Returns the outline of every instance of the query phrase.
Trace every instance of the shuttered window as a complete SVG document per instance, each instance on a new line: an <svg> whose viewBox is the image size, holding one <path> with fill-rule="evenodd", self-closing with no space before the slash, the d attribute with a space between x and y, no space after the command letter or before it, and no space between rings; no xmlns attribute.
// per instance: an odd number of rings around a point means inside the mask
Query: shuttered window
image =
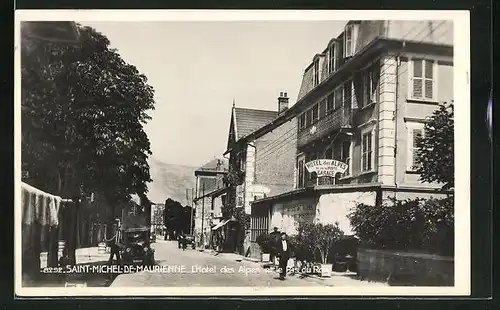
<svg viewBox="0 0 500 310"><path fill-rule="evenodd" d="M352 56L353 52L353 27L351 26L347 26L345 30L345 57L349 57Z"/></svg>
<svg viewBox="0 0 500 310"><path fill-rule="evenodd" d="M332 93L328 95L327 100L327 111L329 114L332 110L333 112L334 106L334 93Z"/></svg>
<svg viewBox="0 0 500 310"><path fill-rule="evenodd" d="M305 128L306 122L306 117L305 113L304 113L300 115L299 120L299 130L301 130Z"/></svg>
<svg viewBox="0 0 500 310"><path fill-rule="evenodd" d="M371 132L367 132L362 135L362 171L368 171L372 170L372 132L370 131Z"/></svg>
<svg viewBox="0 0 500 310"><path fill-rule="evenodd" d="M326 114L326 100L322 100L319 105L319 119L322 119Z"/></svg>
<svg viewBox="0 0 500 310"><path fill-rule="evenodd" d="M435 70L434 61L429 60L417 59L413 59L412 66L411 87L412 91L410 96L414 99L435 100Z"/></svg>
<svg viewBox="0 0 500 310"><path fill-rule="evenodd" d="M319 60L317 60L319 59L315 60L314 65L314 86L318 85L319 83Z"/></svg>
<svg viewBox="0 0 500 310"><path fill-rule="evenodd" d="M344 83L344 106L348 108L351 108L352 104L352 81L351 81Z"/></svg>
<svg viewBox="0 0 500 310"><path fill-rule="evenodd" d="M335 43L332 43L329 48L329 73L331 73L335 71L336 70L335 65Z"/></svg>
<svg viewBox="0 0 500 310"><path fill-rule="evenodd" d="M318 104L315 104L312 109L312 122L314 123L318 121Z"/></svg>
<svg viewBox="0 0 500 310"><path fill-rule="evenodd" d="M312 123L312 110L308 110L306 113L306 127L310 126Z"/></svg>

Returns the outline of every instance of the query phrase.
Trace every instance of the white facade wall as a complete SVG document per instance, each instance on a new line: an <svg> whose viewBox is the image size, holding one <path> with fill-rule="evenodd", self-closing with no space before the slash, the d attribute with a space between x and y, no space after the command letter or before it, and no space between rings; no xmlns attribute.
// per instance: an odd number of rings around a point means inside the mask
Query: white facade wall
<svg viewBox="0 0 500 310"><path fill-rule="evenodd" d="M376 191L370 191L368 192L360 192L334 193L321 195L318 199L305 199L282 203L274 203L271 213L271 227L277 227L282 231L290 235L296 235L299 221L316 222L326 224L334 224L336 221L345 234L351 235L353 234L349 219L347 217L353 207L360 203L375 205L376 199Z"/></svg>

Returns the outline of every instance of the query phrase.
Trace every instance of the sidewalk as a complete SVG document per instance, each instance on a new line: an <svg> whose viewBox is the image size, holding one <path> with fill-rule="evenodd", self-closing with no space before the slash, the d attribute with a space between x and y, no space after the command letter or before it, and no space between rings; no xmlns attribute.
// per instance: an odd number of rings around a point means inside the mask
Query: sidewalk
<svg viewBox="0 0 500 310"><path fill-rule="evenodd" d="M360 280L355 272L332 272L331 277L323 277L313 274L301 274L297 273L289 276L315 282L327 286L333 286L338 287L342 286L346 287L361 286L388 286L387 283L364 281ZM211 249L207 249L201 252L207 254L234 261L248 261L260 265L261 268L272 268L273 266L271 262L262 262L257 259L243 256L235 253L219 253Z"/></svg>
<svg viewBox="0 0 500 310"><path fill-rule="evenodd" d="M87 273L72 273L68 274L46 273L47 274L42 273L39 279L35 280L29 280L22 286L31 287L63 287L67 286L72 287L84 286L95 287L105 287L110 285L116 276L115 274ZM98 252L98 247L90 247L86 248L81 248L76 250L76 262L78 266L87 265L95 265L104 264L108 261L109 253L105 253L103 254ZM42 269L47 266L47 252L40 254L41 267Z"/></svg>
<svg viewBox="0 0 500 310"><path fill-rule="evenodd" d="M76 264L87 264L101 262L107 262L110 254L106 253L102 254L98 252L98 247L89 247L83 248L76 249ZM47 252L43 252L40 256L41 264L41 268L47 267Z"/></svg>

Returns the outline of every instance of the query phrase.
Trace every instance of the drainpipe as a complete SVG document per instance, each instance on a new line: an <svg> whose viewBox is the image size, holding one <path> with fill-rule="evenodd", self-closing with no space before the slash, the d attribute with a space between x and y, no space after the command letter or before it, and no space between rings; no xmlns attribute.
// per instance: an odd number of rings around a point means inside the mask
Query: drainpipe
<svg viewBox="0 0 500 310"><path fill-rule="evenodd" d="M398 197L398 193L399 185L397 171L398 173L398 161L397 163L398 155L397 157L398 151L398 147L397 149L398 143L398 107L399 99L398 95L399 91L398 92L399 84L399 77L400 59L400 55L399 53L396 57L396 70L395 93L395 110L394 114L395 124L395 141L394 156L395 160L394 171L394 183L396 188L395 193L395 199L399 198Z"/></svg>

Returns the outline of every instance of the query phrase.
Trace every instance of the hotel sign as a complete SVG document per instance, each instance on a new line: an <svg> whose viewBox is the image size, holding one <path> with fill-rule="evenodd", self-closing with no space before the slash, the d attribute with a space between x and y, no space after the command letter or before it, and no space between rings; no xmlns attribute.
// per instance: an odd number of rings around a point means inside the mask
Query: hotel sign
<svg viewBox="0 0 500 310"><path fill-rule="evenodd" d="M348 166L347 164L340 161L327 159L320 159L318 160L313 160L305 164L307 171L311 173L315 172L318 177L334 177L338 173L343 173L347 170Z"/></svg>

